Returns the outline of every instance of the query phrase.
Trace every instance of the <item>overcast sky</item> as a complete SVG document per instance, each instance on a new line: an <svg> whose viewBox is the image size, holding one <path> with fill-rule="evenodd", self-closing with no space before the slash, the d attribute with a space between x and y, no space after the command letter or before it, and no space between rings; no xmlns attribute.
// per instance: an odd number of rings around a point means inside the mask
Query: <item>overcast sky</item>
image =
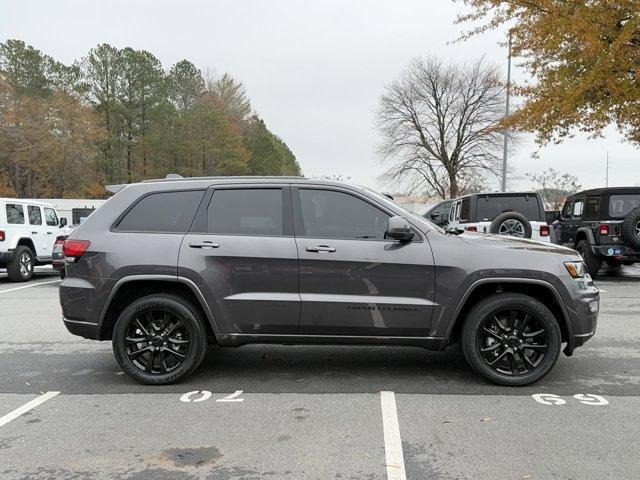
<svg viewBox="0 0 640 480"><path fill-rule="evenodd" d="M228 72L244 83L254 108L265 120L271 130L282 137L296 155L306 175L341 174L360 184L377 187L377 178L384 169L375 153L379 138L374 125L374 112L384 85L392 81L414 56L433 55L456 62L472 61L483 55L506 67L506 51L498 45L503 32L492 32L462 43L452 43L462 28L453 22L464 5L447 0L340 0L324 1L268 0L188 1L184 0L68 1L0 0L0 39L18 38L66 63L78 59L99 43L149 50L161 60L166 68L186 57L204 71L209 69L218 74ZM611 155L610 185L640 184L640 151L628 144L611 128L604 139L590 140L580 136L540 150L540 159L530 157L537 147L527 139L510 159L515 177L512 188L526 188L525 172L538 172L549 166L577 175L585 188L604 185L606 151ZM514 80L521 78L525 73L514 65Z"/></svg>

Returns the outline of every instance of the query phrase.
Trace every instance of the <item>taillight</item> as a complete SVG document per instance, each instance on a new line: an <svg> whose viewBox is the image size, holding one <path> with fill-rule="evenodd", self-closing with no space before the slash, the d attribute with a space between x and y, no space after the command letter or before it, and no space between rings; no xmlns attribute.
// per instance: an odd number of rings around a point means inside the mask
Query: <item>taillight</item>
<svg viewBox="0 0 640 480"><path fill-rule="evenodd" d="M56 247L64 244L65 240L61 238L57 238L54 244L54 247Z"/></svg>
<svg viewBox="0 0 640 480"><path fill-rule="evenodd" d="M600 235L609 235L610 231L610 226L607 224L600 224L598 230Z"/></svg>
<svg viewBox="0 0 640 480"><path fill-rule="evenodd" d="M91 242L86 240L65 240L63 247L63 253L65 257L68 262L74 262L84 254L90 245Z"/></svg>
<svg viewBox="0 0 640 480"><path fill-rule="evenodd" d="M0 231L0 241L4 241L5 239L5 233L4 231Z"/></svg>
<svg viewBox="0 0 640 480"><path fill-rule="evenodd" d="M550 235L550 226L548 225L541 225L540 228L539 233L541 237L548 236Z"/></svg>
<svg viewBox="0 0 640 480"><path fill-rule="evenodd" d="M477 232L477 227L475 226L468 226L467 228L466 226L466 231L475 232Z"/></svg>

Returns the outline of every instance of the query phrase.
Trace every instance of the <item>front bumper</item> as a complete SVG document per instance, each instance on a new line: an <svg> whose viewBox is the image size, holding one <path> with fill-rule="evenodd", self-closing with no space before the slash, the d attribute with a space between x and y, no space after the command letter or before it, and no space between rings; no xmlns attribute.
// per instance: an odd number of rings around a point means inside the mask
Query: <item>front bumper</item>
<svg viewBox="0 0 640 480"><path fill-rule="evenodd" d="M568 333L571 337L567 339L567 344L563 352L569 356L573 353L574 349L584 345L584 343L595 335L596 330L600 304L600 292L589 277L580 279L574 279L570 277L564 277L563 282L570 296L572 301L565 303L570 319L570 329Z"/></svg>

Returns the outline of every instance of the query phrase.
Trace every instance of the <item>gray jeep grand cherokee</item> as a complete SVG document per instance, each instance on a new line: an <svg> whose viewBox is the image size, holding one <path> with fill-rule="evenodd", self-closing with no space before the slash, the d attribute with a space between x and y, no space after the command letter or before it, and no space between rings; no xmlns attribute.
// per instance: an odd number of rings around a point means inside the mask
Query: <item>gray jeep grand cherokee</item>
<svg viewBox="0 0 640 480"><path fill-rule="evenodd" d="M415 217L384 197L367 189L333 182L307 180L303 178L215 177L150 181L125 186L73 232L64 244L67 275L59 290L65 325L71 333L92 339L112 340L114 353L122 369L137 381L148 384L165 384L181 380L194 371L204 359L208 343L236 347L247 343L411 345L439 351L458 340L470 365L485 378L500 385L526 385L543 377L555 364L563 343L566 356L595 333L600 296L577 253L569 248L508 237L476 234L450 235L423 218Z"/></svg>

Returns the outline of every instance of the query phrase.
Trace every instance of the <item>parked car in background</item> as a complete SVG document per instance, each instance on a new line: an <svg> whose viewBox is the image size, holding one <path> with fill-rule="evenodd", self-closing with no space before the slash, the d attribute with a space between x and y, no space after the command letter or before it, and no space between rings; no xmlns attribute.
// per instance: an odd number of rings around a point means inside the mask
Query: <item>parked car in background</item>
<svg viewBox="0 0 640 480"><path fill-rule="evenodd" d="M427 205L417 211L416 213L421 216L434 223L440 227L444 228L447 224L449 220L449 216L450 208L453 202L452 198L440 202L434 205Z"/></svg>
<svg viewBox="0 0 640 480"><path fill-rule="evenodd" d="M534 192L510 192L508 193L484 193L472 194L455 199L450 210L449 222L447 228L453 230L497 234L531 239L550 243L551 227L547 223L545 217L544 203L541 194Z"/></svg>
<svg viewBox="0 0 640 480"><path fill-rule="evenodd" d="M78 225L72 225L67 228L67 233L62 235L57 236L54 245L52 252L52 267L57 270L61 278L64 279L66 275L64 251L63 250L64 242L68 236Z"/></svg>
<svg viewBox="0 0 640 480"><path fill-rule="evenodd" d="M612 187L586 190L568 197L563 207L559 221L560 229L560 243L576 249L584 258L588 271L592 278L596 278L603 262L614 269L640 262L640 187Z"/></svg>
<svg viewBox="0 0 640 480"><path fill-rule="evenodd" d="M365 188L334 182L309 180L299 177L213 177L149 181L125 186L72 232L63 245L67 275L59 289L65 327L72 333L90 339L111 340L117 361L125 373L142 383L159 385L176 382L193 373L203 360L208 342L233 348L247 343L412 345L438 351L459 342L471 367L490 381L509 386L526 385L543 377L554 365L563 347L567 356L595 334L600 294L585 273L582 260L575 250L511 237L449 234L426 219L410 214L388 199Z"/></svg>
<svg viewBox="0 0 640 480"><path fill-rule="evenodd" d="M51 204L24 199L0 198L0 268L6 268L8 276L11 281L29 281L33 276L35 266L48 264L52 263L52 251L57 236L63 232L66 224L65 220L60 220L55 209Z"/></svg>

